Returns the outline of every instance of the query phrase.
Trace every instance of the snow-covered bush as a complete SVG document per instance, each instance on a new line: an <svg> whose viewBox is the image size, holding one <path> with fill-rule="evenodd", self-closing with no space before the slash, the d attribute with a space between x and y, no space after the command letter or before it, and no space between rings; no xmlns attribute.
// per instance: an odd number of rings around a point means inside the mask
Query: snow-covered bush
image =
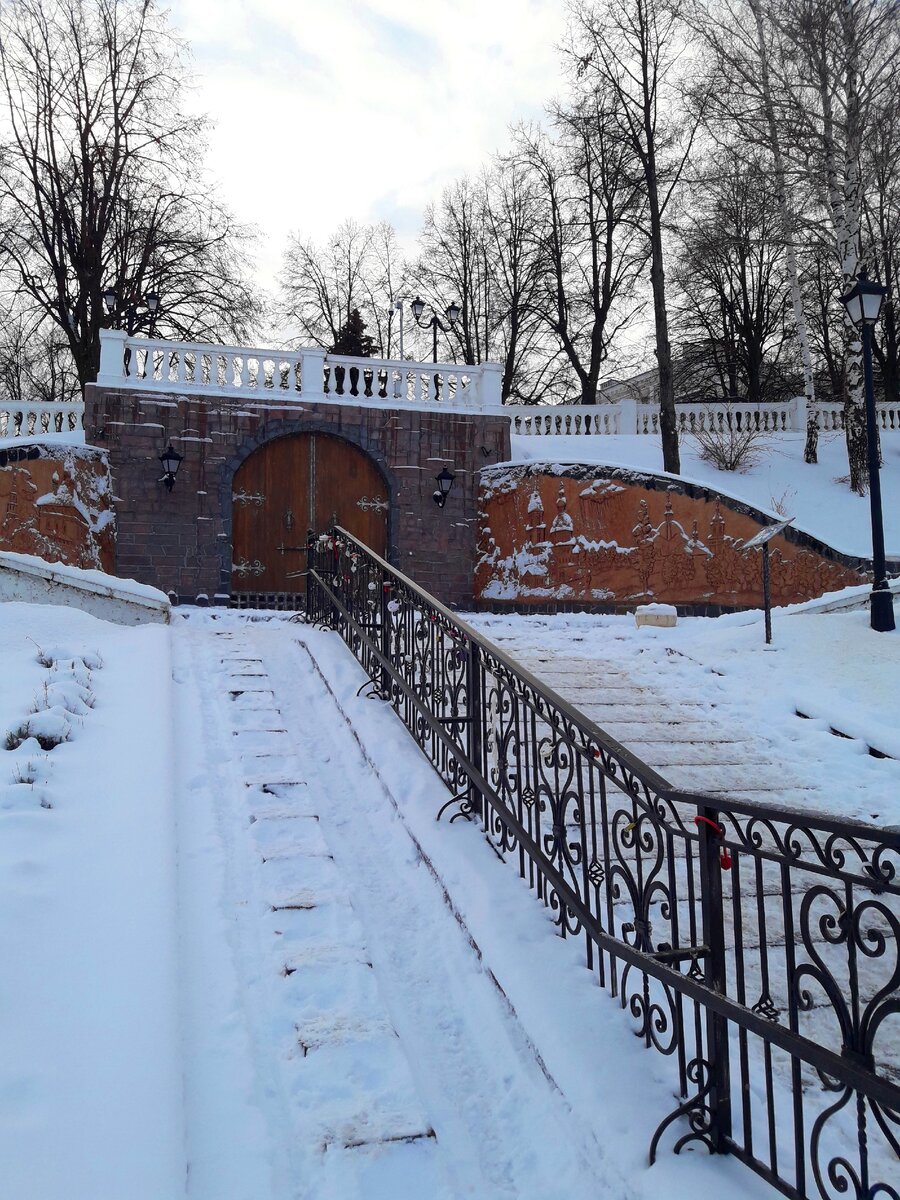
<svg viewBox="0 0 900 1200"><path fill-rule="evenodd" d="M767 435L744 410L734 410L731 405L705 409L703 428L695 428L691 434L699 448L700 457L723 471L740 472L748 469L756 463L768 447Z"/></svg>

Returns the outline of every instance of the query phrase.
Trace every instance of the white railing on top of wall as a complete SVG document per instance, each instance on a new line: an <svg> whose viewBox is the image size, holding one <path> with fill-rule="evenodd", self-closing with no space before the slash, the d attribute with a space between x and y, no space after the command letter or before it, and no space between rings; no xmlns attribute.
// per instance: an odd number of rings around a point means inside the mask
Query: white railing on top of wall
<svg viewBox="0 0 900 1200"><path fill-rule="evenodd" d="M659 434L659 409L654 405L625 400L614 403L602 403L595 406L554 405L526 407L510 406L506 409L512 419L511 433L525 435ZM715 401L707 403L680 403L676 405L677 428L681 435L734 426L740 429L753 428L765 433L804 432L806 427L804 397L797 397L787 402L764 404L727 403ZM843 429L843 411L840 402L816 401L815 406L818 428L823 431L837 431ZM900 404L884 400L876 405L877 424L883 431L900 430Z"/></svg>
<svg viewBox="0 0 900 1200"><path fill-rule="evenodd" d="M79 401L39 401L18 404L0 401L0 438L35 438L45 434L65 434L68 441L84 443L84 402Z"/></svg>
<svg viewBox="0 0 900 1200"><path fill-rule="evenodd" d="M368 405L393 405L398 403L430 407L436 402L444 406L483 410L501 406L502 367L498 364L426 364L329 354L313 346L290 352L254 347L235 347L127 336L124 332L104 330L101 334L101 361L97 382L100 386L181 393L227 395L278 403L297 401L360 403Z"/></svg>

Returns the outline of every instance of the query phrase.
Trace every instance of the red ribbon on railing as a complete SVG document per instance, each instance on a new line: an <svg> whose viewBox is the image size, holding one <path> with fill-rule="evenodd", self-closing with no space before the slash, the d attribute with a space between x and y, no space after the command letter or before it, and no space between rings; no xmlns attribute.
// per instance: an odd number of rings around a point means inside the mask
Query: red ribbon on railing
<svg viewBox="0 0 900 1200"><path fill-rule="evenodd" d="M724 843L725 832L723 828L709 818L698 814L693 819L696 824L703 822L710 826L722 842L720 854L720 865L722 870L729 870L732 864L732 860L728 849Z"/></svg>

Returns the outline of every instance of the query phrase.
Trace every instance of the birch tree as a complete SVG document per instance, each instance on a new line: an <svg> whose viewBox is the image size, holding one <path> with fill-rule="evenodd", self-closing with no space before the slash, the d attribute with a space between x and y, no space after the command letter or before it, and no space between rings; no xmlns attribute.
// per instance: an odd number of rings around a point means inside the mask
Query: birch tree
<svg viewBox="0 0 900 1200"><path fill-rule="evenodd" d="M786 49L776 85L782 96L783 110L792 130L792 153L799 159L811 185L818 189L824 211L828 214L843 292L851 288L862 265L862 189L861 160L864 137L881 103L896 103L898 79L898 23L900 11L895 3L874 4L869 0L778 0L773 19ZM868 482L860 333L841 307L845 346L844 415L851 488L862 495Z"/></svg>

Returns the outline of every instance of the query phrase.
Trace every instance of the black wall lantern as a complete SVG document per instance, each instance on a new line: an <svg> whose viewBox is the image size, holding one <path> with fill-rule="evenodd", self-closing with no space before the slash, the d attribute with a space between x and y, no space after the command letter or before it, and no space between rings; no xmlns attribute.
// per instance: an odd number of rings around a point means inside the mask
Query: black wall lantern
<svg viewBox="0 0 900 1200"><path fill-rule="evenodd" d="M444 508L456 475L444 467L436 479L439 488L433 493L433 500L438 507Z"/></svg>
<svg viewBox="0 0 900 1200"><path fill-rule="evenodd" d="M164 483L169 492L173 489L179 467L184 457L174 448L170 442L165 450L160 454L159 459L162 465L164 473L160 481Z"/></svg>

